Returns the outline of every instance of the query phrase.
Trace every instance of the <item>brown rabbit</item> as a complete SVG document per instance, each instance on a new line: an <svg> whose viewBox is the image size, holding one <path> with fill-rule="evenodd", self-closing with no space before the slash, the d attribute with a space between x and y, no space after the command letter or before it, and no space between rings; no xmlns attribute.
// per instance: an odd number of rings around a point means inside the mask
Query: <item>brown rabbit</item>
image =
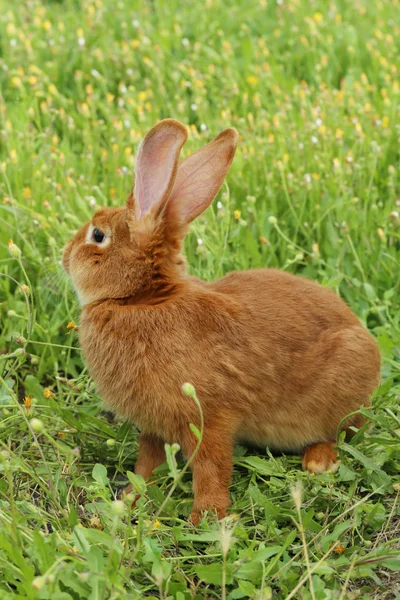
<svg viewBox="0 0 400 600"><path fill-rule="evenodd" d="M191 382L196 388L204 416L204 437L192 465L195 501L191 518L196 522L203 511L214 507L221 518L229 505L233 444L238 441L303 453L303 467L317 474L336 467L335 435L340 421L348 414L369 403L370 396L379 383L380 355L375 341L343 301L330 290L303 278L269 268L231 273L210 284L188 275L181 249L190 222L208 208L224 180L234 156L238 138L236 130L228 129L178 165L179 152L188 135L184 126L172 118L159 122L145 137L137 156L135 185L124 208L105 208L96 213L90 223L84 225L64 249L63 265L75 285L82 307L79 338L88 367L106 404L139 427L139 453L135 471L147 479L165 459L164 442L178 442L187 457L192 454L197 441L188 423L199 425L199 412L193 401L182 393L182 383ZM360 426L363 419L358 415L350 417L345 426Z"/></svg>

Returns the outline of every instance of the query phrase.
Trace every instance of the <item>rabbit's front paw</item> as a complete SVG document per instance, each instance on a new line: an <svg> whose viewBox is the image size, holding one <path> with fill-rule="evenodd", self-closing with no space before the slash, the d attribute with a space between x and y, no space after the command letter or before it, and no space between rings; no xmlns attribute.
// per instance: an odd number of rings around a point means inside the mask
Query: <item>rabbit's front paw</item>
<svg viewBox="0 0 400 600"><path fill-rule="evenodd" d="M208 506L210 507L204 508L194 507L188 519L194 526L197 526L202 519L206 513L212 517L216 518L219 520L223 519L227 515L226 508L220 507Z"/></svg>

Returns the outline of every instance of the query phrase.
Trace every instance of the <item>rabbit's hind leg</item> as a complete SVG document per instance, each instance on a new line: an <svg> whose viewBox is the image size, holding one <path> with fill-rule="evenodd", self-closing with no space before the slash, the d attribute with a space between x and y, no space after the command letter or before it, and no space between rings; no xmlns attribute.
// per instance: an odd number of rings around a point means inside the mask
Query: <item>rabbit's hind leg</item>
<svg viewBox="0 0 400 600"><path fill-rule="evenodd" d="M332 441L328 442L319 442L306 447L302 456L302 464L304 469L316 474L321 474L330 470L335 473L339 465L338 456L337 452L334 448L336 443Z"/></svg>

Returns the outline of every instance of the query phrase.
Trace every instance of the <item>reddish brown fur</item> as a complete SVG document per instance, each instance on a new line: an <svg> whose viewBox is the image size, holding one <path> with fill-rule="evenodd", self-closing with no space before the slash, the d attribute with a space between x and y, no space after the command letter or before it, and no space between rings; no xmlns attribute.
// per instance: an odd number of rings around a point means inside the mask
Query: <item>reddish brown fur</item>
<svg viewBox="0 0 400 600"><path fill-rule="evenodd" d="M380 357L376 343L344 302L331 291L311 281L276 270L266 269L231 273L210 284L187 275L180 249L187 223L179 223L175 208L168 216L168 205L160 218L150 214L136 221L132 209L103 209L94 216L92 222L98 229L109 227L112 232L112 243L103 250L85 242L88 224L81 229L64 250L63 265L74 281L83 306L80 328L80 342L90 371L106 404L141 428L136 472L148 478L156 466L164 461L163 442L179 442L185 455L190 455L197 444L188 423L200 424L198 410L191 399L184 396L181 387L186 380L196 387L204 415L204 438L193 464L194 507L192 515L195 522L203 510L214 507L221 517L229 505L228 489L231 475L233 444L238 441L290 451L304 451L303 466L317 472L331 468L337 459L333 444L340 421L349 413L369 404L369 398L379 381ZM227 142L226 171L233 157L233 134L226 133ZM351 418L345 425L360 424L360 419ZM132 194L128 203L135 204Z"/></svg>

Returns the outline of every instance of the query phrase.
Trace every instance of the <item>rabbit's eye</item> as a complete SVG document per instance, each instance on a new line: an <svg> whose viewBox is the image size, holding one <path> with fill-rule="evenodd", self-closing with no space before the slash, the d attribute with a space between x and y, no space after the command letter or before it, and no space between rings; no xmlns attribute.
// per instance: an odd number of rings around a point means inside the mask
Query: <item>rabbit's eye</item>
<svg viewBox="0 0 400 600"><path fill-rule="evenodd" d="M92 237L93 235L93 239L96 243L100 243L99 244L103 242L105 238L105 234L99 230L98 229L94 229L93 232Z"/></svg>

